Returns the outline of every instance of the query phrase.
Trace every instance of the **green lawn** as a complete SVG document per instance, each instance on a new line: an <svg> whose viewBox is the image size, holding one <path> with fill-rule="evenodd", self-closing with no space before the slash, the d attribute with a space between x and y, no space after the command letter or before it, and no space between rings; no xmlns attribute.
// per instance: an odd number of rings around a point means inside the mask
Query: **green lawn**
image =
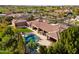
<svg viewBox="0 0 79 59"><path fill-rule="evenodd" d="M33 31L27 28L17 28L17 30L15 31L20 32L27 32L28 33Z"/></svg>
<svg viewBox="0 0 79 59"><path fill-rule="evenodd" d="M75 21L75 24L79 24L79 21Z"/></svg>
<svg viewBox="0 0 79 59"><path fill-rule="evenodd" d="M7 51L2 50L4 51L2 51L1 49L0 54L13 54L13 52Z"/></svg>
<svg viewBox="0 0 79 59"><path fill-rule="evenodd" d="M2 32L0 32L0 37L2 37Z"/></svg>

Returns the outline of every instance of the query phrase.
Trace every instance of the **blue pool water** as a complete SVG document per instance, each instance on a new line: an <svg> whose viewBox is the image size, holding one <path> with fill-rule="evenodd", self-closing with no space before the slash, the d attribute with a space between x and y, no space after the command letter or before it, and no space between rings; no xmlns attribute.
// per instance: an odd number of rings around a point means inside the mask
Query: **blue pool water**
<svg viewBox="0 0 79 59"><path fill-rule="evenodd" d="M26 43L30 42L32 39L33 42L37 42L40 38L34 34L29 34L24 36Z"/></svg>
<svg viewBox="0 0 79 59"><path fill-rule="evenodd" d="M27 45L29 41L30 43L31 39L33 42L38 42L39 38L40 39L37 35L33 34L26 34L25 36L24 34L25 41ZM36 49L40 46L37 44L37 47L33 48L31 48L27 46L26 45L26 50L28 50L26 53L34 54L35 53L36 55L37 51Z"/></svg>

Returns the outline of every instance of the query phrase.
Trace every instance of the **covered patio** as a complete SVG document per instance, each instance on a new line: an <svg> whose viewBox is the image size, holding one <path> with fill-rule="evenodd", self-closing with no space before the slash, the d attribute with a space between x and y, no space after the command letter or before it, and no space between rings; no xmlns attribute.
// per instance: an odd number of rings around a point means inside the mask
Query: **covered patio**
<svg viewBox="0 0 79 59"><path fill-rule="evenodd" d="M59 37L59 36L58 32L53 32L55 33L48 33L47 35L47 39L54 42L58 41Z"/></svg>

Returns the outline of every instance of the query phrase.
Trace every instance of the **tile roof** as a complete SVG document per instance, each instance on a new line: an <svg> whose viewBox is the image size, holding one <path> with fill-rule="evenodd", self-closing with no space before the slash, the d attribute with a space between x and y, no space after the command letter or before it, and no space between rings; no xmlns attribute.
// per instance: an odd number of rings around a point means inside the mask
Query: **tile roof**
<svg viewBox="0 0 79 59"><path fill-rule="evenodd" d="M47 36L48 35L50 37L55 38L53 39L58 39L58 32L60 31L61 32L67 28L68 28L68 26L64 24L59 24L53 25L47 24L49 23L35 21L33 21L29 22L33 25L31 26L36 26L36 27L48 32Z"/></svg>
<svg viewBox="0 0 79 59"><path fill-rule="evenodd" d="M20 23L24 22L27 22L27 20L16 20L16 23L22 22Z"/></svg>
<svg viewBox="0 0 79 59"><path fill-rule="evenodd" d="M57 40L58 40L58 33L56 32L52 33L49 33L47 34L48 36Z"/></svg>
<svg viewBox="0 0 79 59"><path fill-rule="evenodd" d="M35 26L43 30L48 32L52 32L58 30L58 25L51 25L45 22L32 21L30 23L33 25L31 26Z"/></svg>

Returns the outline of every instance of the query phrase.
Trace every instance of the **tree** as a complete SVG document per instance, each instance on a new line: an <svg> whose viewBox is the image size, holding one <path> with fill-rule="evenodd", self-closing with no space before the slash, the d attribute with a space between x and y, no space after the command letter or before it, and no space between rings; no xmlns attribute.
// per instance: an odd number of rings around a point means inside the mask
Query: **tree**
<svg viewBox="0 0 79 59"><path fill-rule="evenodd" d="M26 19L29 21L30 21L34 20L34 16L32 15L28 15L30 16Z"/></svg>
<svg viewBox="0 0 79 59"><path fill-rule="evenodd" d="M1 23L5 20L5 16L0 16L0 23Z"/></svg>
<svg viewBox="0 0 79 59"><path fill-rule="evenodd" d="M10 25L12 20L13 20L13 16L9 16L5 18L5 22L6 20Z"/></svg>
<svg viewBox="0 0 79 59"><path fill-rule="evenodd" d="M34 48L34 50L37 46L37 44L31 40L30 41L27 45L29 48Z"/></svg>
<svg viewBox="0 0 79 59"><path fill-rule="evenodd" d="M36 51L38 45L37 44L37 43L32 41L31 39L30 42L29 41L26 45L27 50L26 48L27 51L25 52L32 53L37 53L37 49ZM29 50L29 51L28 52L28 50Z"/></svg>
<svg viewBox="0 0 79 59"><path fill-rule="evenodd" d="M14 32L11 27L7 27L4 31L3 36L6 35L12 35L10 36L14 35Z"/></svg>
<svg viewBox="0 0 79 59"><path fill-rule="evenodd" d="M0 43L2 40L2 38L0 38Z"/></svg>
<svg viewBox="0 0 79 59"><path fill-rule="evenodd" d="M40 46L39 49L40 53L43 54L47 54L47 47L45 46Z"/></svg>
<svg viewBox="0 0 79 59"><path fill-rule="evenodd" d="M17 38L18 42L17 45L18 43L17 47L17 51L15 51L21 54L24 54L25 52L25 48L23 38L20 33L18 33L18 37Z"/></svg>
<svg viewBox="0 0 79 59"><path fill-rule="evenodd" d="M54 53L58 54L58 53L62 54L66 54L66 53L70 54L79 53L79 27L75 26L76 27L70 27L62 32L60 34L60 38L58 42L50 48L48 48L49 53Z"/></svg>

